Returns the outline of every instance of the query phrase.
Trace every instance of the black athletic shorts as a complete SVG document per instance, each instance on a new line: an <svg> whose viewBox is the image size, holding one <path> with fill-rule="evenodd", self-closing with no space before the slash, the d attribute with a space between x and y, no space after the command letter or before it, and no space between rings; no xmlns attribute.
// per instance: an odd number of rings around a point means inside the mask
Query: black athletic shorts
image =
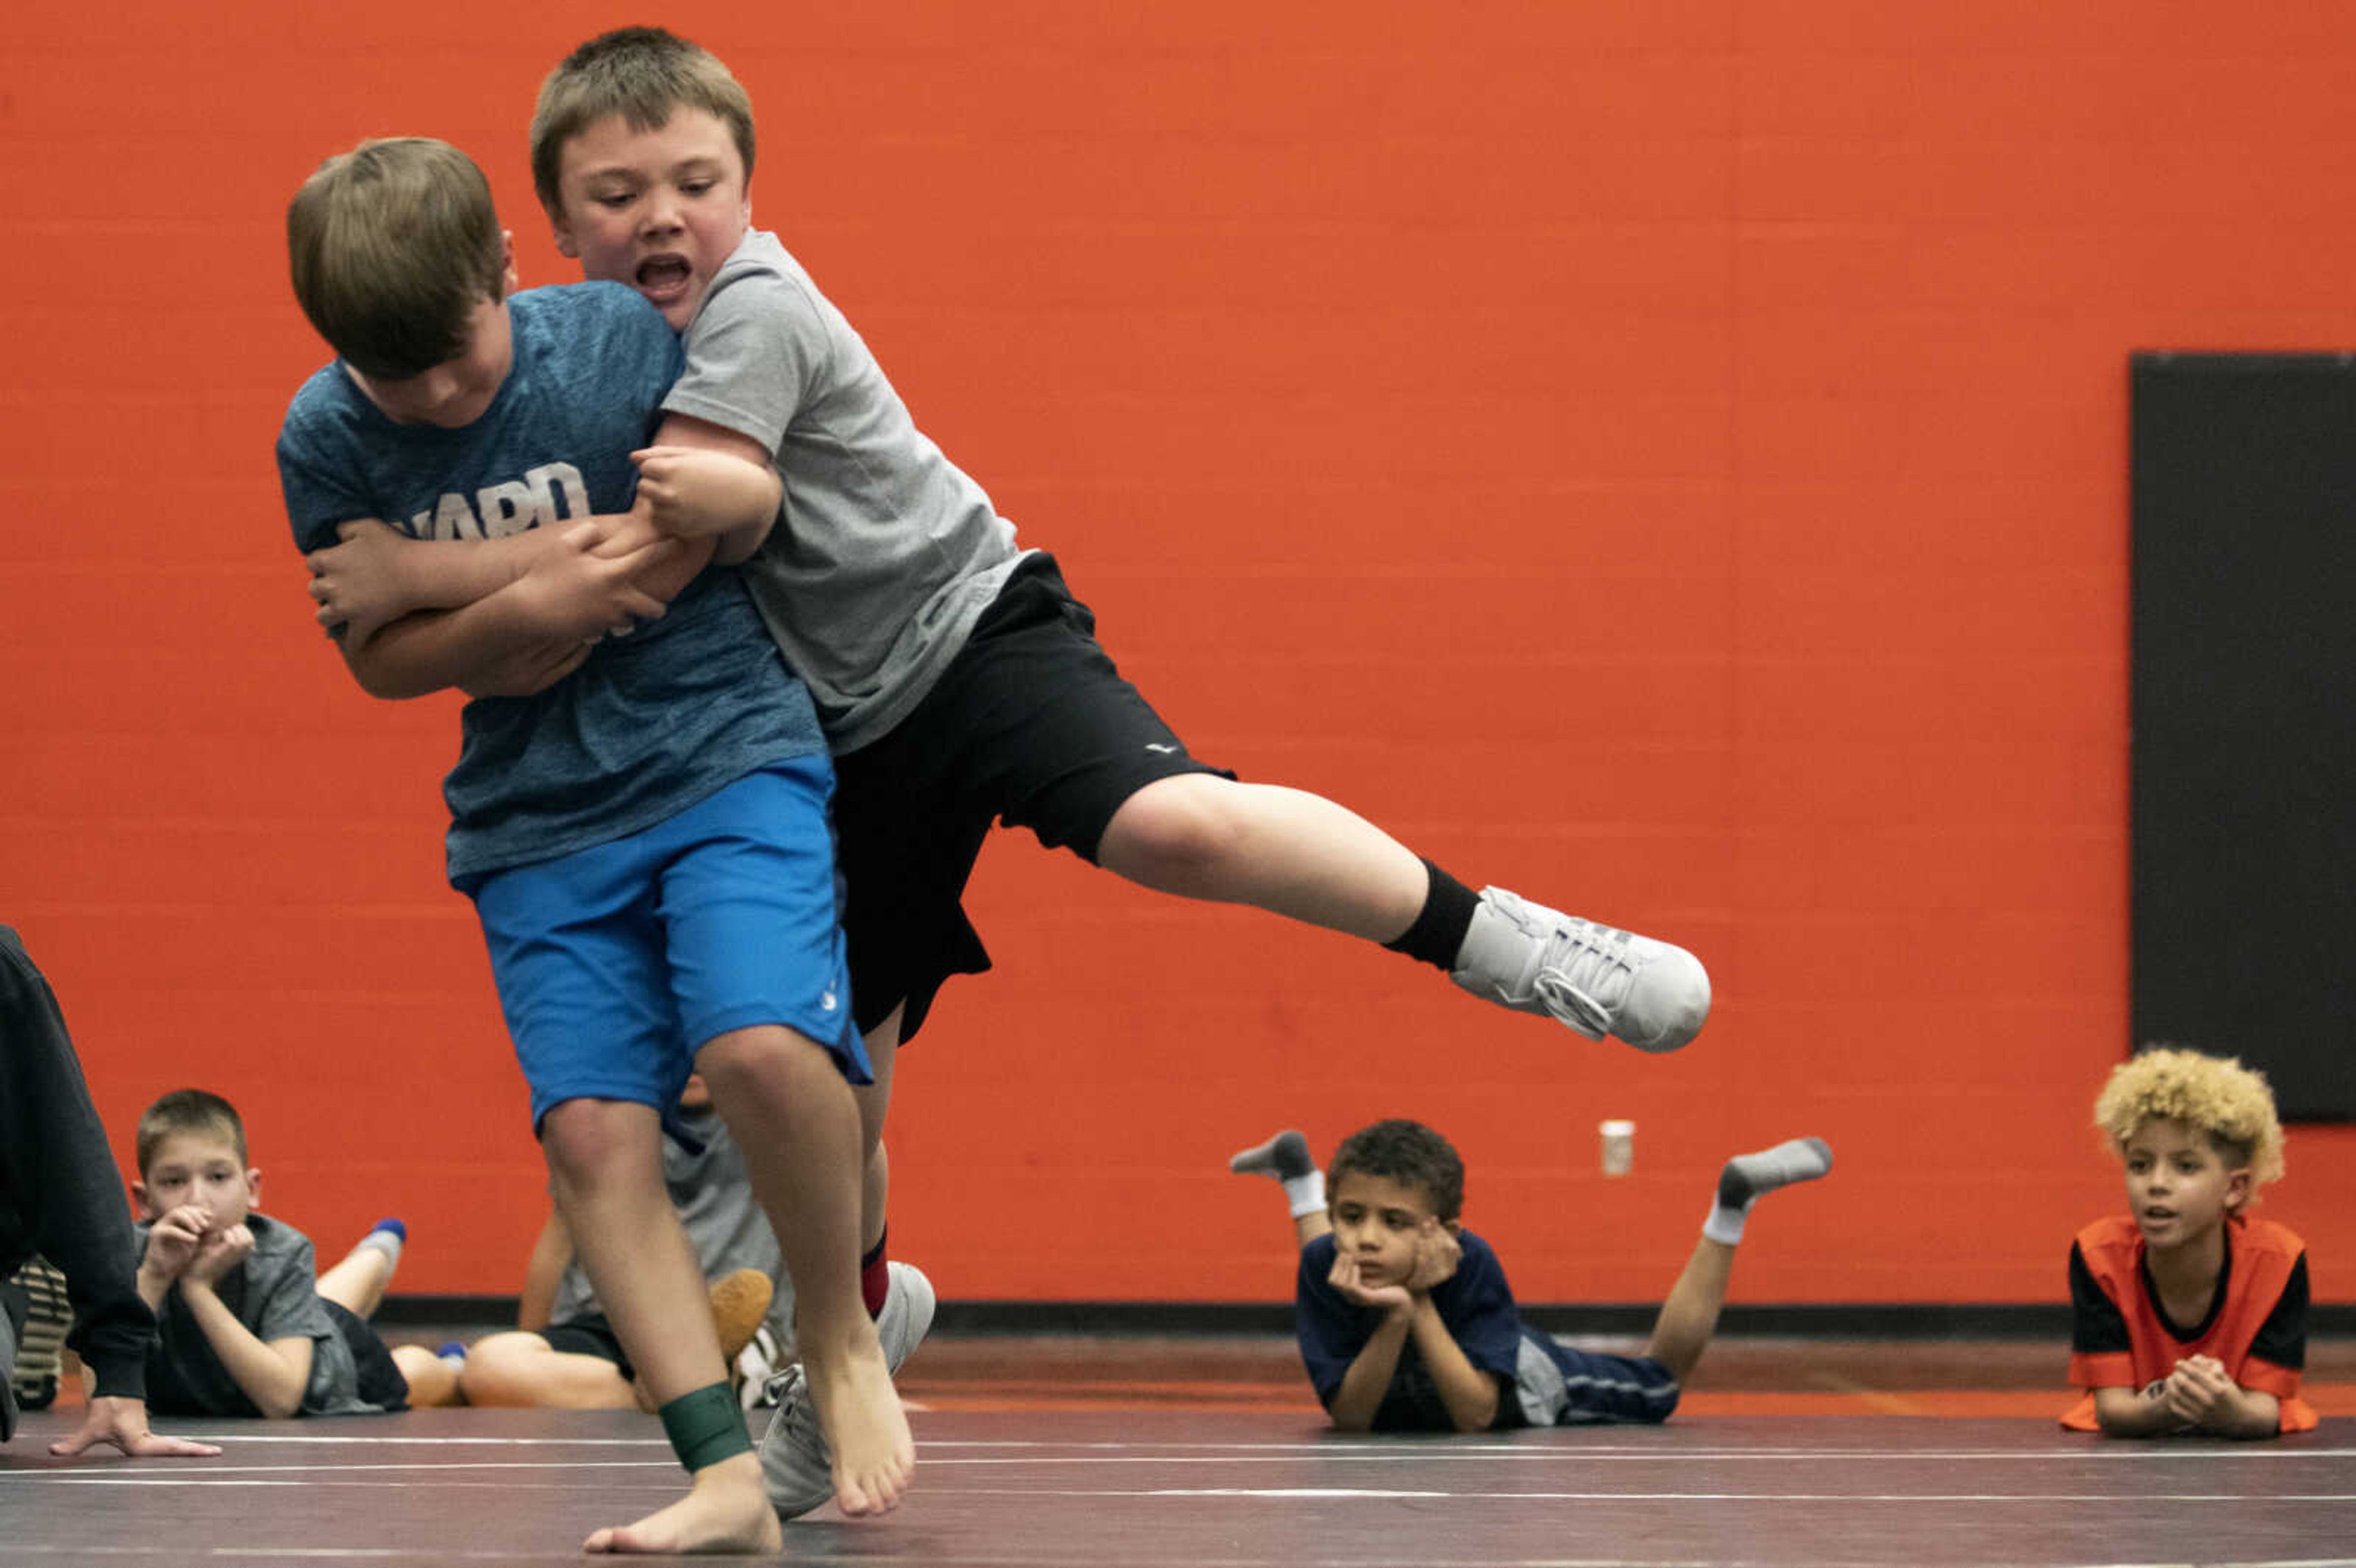
<svg viewBox="0 0 2356 1568"><path fill-rule="evenodd" d="M635 1381L635 1368L624 1351L606 1317L599 1312L547 1325L539 1332L551 1347L559 1352L590 1356L614 1363L625 1382Z"/></svg>
<svg viewBox="0 0 2356 1568"><path fill-rule="evenodd" d="M1073 598L1051 556L1027 557L976 624L966 645L923 701L881 740L837 759L836 829L856 1023L870 1030L905 1001L901 1040L915 1037L938 988L952 975L985 972L990 956L962 909L962 893L992 821L1030 830L1048 848L1067 848L1094 863L1103 832L1120 805L1148 783L1186 773L1235 774L1196 761L1098 645L1093 613Z"/></svg>
<svg viewBox="0 0 2356 1568"><path fill-rule="evenodd" d="M321 1296L321 1304L353 1356L358 1376L357 1397L388 1413L407 1410L409 1388L405 1379L385 1344L370 1324L335 1301Z"/></svg>

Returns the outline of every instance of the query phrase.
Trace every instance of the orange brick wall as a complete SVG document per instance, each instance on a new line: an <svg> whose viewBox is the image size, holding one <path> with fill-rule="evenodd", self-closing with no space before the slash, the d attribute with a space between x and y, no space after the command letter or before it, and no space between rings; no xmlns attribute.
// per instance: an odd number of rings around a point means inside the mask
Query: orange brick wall
<svg viewBox="0 0 2356 1568"><path fill-rule="evenodd" d="M764 114L755 202L867 335L926 427L1097 605L1108 645L1205 756L1341 798L1461 873L1690 943L1719 977L1718 1019L1691 1051L1657 1061L1483 1009L1403 960L1251 913L1162 901L1011 837L987 855L973 898L1001 968L956 987L902 1066L894 1233L952 1296L1249 1300L1288 1292L1289 1236L1273 1190L1224 1174L1226 1153L1287 1123L1332 1141L1376 1115L1416 1114L1452 1132L1474 1168L1469 1207L1529 1300L1646 1300L1674 1276L1727 1152L1814 1131L1840 1151L1833 1182L1762 1211L1736 1281L1744 1300L2057 1300L2068 1233L2117 1199L2085 1108L2126 1034L2126 356L2132 348L2356 347L2353 33L2338 5L1764 4L910 4L680 7L664 18L733 60ZM107 1L13 9L0 25L0 153L16 233L0 253L0 907L53 975L122 1152L140 1104L194 1081L244 1104L274 1208L332 1247L384 1211L412 1221L408 1290L512 1290L541 1185L469 908L441 883L437 777L455 751L455 705L367 700L312 628L269 454L285 397L322 356L284 284L283 202L316 159L368 133L441 133L487 165L533 283L566 277L530 201L522 135L536 80L579 37L641 14L581 5L190 7ZM2310 1235L2319 1298L2354 1297L2356 1131L2301 1127L2271 1211ZM1636 1173L1600 1178L1592 1124L1638 1121Z"/></svg>

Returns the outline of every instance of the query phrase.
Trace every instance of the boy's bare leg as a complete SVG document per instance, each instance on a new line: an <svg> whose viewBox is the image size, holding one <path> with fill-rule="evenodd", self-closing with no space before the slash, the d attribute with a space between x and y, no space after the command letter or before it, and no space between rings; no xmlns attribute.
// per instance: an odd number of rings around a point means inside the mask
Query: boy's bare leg
<svg viewBox="0 0 2356 1568"><path fill-rule="evenodd" d="M896 1008L879 1026L864 1034L863 1040L874 1083L851 1088L860 1114L863 1157L861 1199L860 1253L863 1256L882 1240L886 1222L889 1189L889 1159L882 1139L891 1099L903 1008Z"/></svg>
<svg viewBox="0 0 2356 1568"><path fill-rule="evenodd" d="M1805 1136L1728 1160L1721 1171L1710 1211L1689 1262L1660 1309L1648 1352L1683 1382L1709 1342L1723 1304L1736 1246L1742 1238L1751 1207L1768 1191L1824 1178L1832 1168L1832 1151L1824 1139Z"/></svg>
<svg viewBox="0 0 2356 1568"><path fill-rule="evenodd" d="M392 1275L393 1265L386 1254L375 1248L356 1249L338 1263L317 1276L316 1294L339 1304L364 1320L371 1317Z"/></svg>
<svg viewBox="0 0 2356 1568"><path fill-rule="evenodd" d="M1182 774L1149 784L1123 803L1108 825L1099 846L1099 860L1108 870L1151 889L1184 897L1255 905L1276 913L1379 943L1390 942L1404 933L1423 906L1429 878L1422 860L1383 831L1334 802L1288 787L1240 783L1207 774Z"/></svg>
<svg viewBox="0 0 2356 1568"><path fill-rule="evenodd" d="M1688 1377L1711 1339L1724 1301L1735 1253L1734 1246L1704 1237L1699 1238L1682 1273L1660 1308L1645 1354L1663 1363L1681 1383Z"/></svg>
<svg viewBox="0 0 2356 1568"><path fill-rule="evenodd" d="M700 1269L661 1179L659 1121L654 1107L624 1102L576 1098L558 1104L543 1118L541 1136L555 1199L573 1238L578 1259L620 1340L659 1406L726 1381ZM774 1552L782 1543L781 1531L763 1493L757 1457L747 1449L693 1471L689 1496L627 1526L597 1530L584 1543L589 1552Z"/></svg>
<svg viewBox="0 0 2356 1568"><path fill-rule="evenodd" d="M391 1346L391 1355L409 1386L408 1403L413 1408L432 1408L461 1404L459 1370L425 1347L414 1345Z"/></svg>
<svg viewBox="0 0 2356 1568"><path fill-rule="evenodd" d="M1684 948L1563 913L1494 886L1474 893L1365 820L1331 801L1301 791L1194 773L1159 779L1137 791L1117 809L1098 847L1101 865L1139 884L1181 896L1250 904L1306 923L1371 940L1441 968L1459 987L1507 1008L1552 1018L1590 1040L1615 1037L1649 1052L1675 1051L1693 1039L1708 1017L1711 992L1704 965Z"/></svg>
<svg viewBox="0 0 2356 1568"><path fill-rule="evenodd" d="M813 1404L830 1447L837 1507L849 1518L877 1514L896 1507L916 1463L913 1439L858 1285L864 1154L861 1110L833 1058L814 1041L774 1026L718 1036L700 1051L696 1065L744 1157L754 1190L772 1221L796 1289L796 1338Z"/></svg>
<svg viewBox="0 0 2356 1568"><path fill-rule="evenodd" d="M340 1305L365 1321L372 1318L397 1268L406 1231L398 1220L386 1219L379 1222L341 1261L318 1275L316 1293Z"/></svg>
<svg viewBox="0 0 2356 1568"><path fill-rule="evenodd" d="M519 1330L487 1336L470 1347L461 1381L468 1403L478 1406L575 1409L637 1409L635 1390L615 1363L596 1355L558 1350L539 1333Z"/></svg>

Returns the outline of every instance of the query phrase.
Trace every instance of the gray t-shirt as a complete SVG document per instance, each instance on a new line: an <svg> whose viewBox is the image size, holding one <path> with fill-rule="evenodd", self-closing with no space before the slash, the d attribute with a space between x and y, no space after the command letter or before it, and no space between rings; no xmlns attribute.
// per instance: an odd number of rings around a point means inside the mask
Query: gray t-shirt
<svg viewBox="0 0 2356 1568"><path fill-rule="evenodd" d="M254 1251L216 1284L216 1293L238 1321L263 1343L303 1336L313 1341L312 1367L299 1411L305 1414L374 1413L384 1407L359 1400L354 1356L316 1292L316 1269L313 1243L294 1228L255 1212L245 1221L254 1238ZM222 1364L175 1285L156 1316L158 1335L147 1366L148 1403L158 1413L255 1417L260 1413ZM137 1257L144 1257L151 1225L143 1221L136 1226Z"/></svg>
<svg viewBox="0 0 2356 1568"><path fill-rule="evenodd" d="M743 1155L716 1110L708 1107L678 1111L680 1128L704 1144L699 1154L666 1132L661 1147L666 1186L707 1280L716 1280L739 1269L755 1268L770 1276L774 1293L766 1322L781 1348L791 1349L793 1294L775 1234L752 1192ZM551 1307L551 1323L562 1323L603 1311L576 1258L562 1274Z"/></svg>
<svg viewBox="0 0 2356 1568"><path fill-rule="evenodd" d="M662 407L744 433L773 449L785 488L784 517L744 574L777 647L809 687L834 752L848 753L887 734L931 688L1024 554L982 489L923 435L863 341L772 233L751 231L716 275L685 337L686 368Z"/></svg>

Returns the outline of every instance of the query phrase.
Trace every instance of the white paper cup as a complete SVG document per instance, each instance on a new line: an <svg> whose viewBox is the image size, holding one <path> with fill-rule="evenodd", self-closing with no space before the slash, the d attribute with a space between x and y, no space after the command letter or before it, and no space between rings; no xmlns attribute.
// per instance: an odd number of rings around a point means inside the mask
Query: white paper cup
<svg viewBox="0 0 2356 1568"><path fill-rule="evenodd" d="M1633 1145L1635 1125L1632 1120L1603 1120L1599 1125L1601 1173L1607 1177L1616 1177L1627 1175L1633 1167Z"/></svg>

